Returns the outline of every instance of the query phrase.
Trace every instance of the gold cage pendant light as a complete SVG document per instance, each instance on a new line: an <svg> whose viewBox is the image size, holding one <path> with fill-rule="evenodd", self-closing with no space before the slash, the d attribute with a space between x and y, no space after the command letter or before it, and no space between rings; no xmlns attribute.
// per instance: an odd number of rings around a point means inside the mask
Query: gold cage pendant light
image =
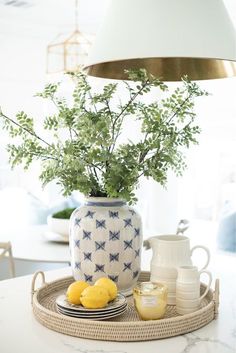
<svg viewBox="0 0 236 353"><path fill-rule="evenodd" d="M64 35L66 34L58 35L47 47L47 73L52 74L64 72L78 72L83 68L86 63L88 53L91 43L87 36L80 31L78 27L78 0L75 0L75 27L74 31L70 34Z"/></svg>

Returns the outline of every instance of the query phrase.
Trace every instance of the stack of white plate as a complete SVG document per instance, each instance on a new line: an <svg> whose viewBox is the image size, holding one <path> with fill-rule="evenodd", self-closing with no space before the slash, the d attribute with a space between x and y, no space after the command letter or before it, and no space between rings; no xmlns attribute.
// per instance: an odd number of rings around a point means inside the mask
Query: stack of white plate
<svg viewBox="0 0 236 353"><path fill-rule="evenodd" d="M85 308L81 305L74 305L70 304L67 300L66 295L61 295L56 299L56 303L58 312L64 315L70 316L72 317L88 319L93 320L103 320L111 318L122 314L126 311L127 307L127 300L122 294L118 294L116 299L110 302L106 307L98 309L89 309Z"/></svg>

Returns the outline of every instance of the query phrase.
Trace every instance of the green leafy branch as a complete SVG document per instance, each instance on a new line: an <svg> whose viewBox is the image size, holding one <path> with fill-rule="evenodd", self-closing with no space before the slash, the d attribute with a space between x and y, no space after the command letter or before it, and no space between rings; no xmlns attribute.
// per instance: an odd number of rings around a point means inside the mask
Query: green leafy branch
<svg viewBox="0 0 236 353"><path fill-rule="evenodd" d="M73 103L69 106L65 98L61 98L59 92L60 84L48 84L42 92L37 94L38 97L51 101L57 112L43 119L43 128L50 136L50 143L35 130L34 119L23 112L18 113L15 120L0 111L0 115L3 119L3 127L8 133L10 137L15 139L15 144L8 144L9 159L12 166L23 164L26 170L34 160L40 160L42 166L40 177L44 185L55 179L62 188L64 195L68 195L74 190L78 190L87 195L94 196L120 197L131 203L135 201L135 189L141 176L151 177L162 185L166 183L168 170L172 169L177 175L181 175L186 166L183 153L184 149L197 142L197 137L200 132L200 127L194 124L195 119L194 104L196 98L207 94L195 83L191 82L184 76L182 85L170 93L166 84L149 74L144 69L127 71L132 82L124 81L123 85L129 96L127 100L117 103L118 83L111 83L104 86L101 92L94 92L86 75L82 73L70 73L75 83L73 94ZM125 119L133 119L141 121L141 130L143 137L137 143L128 140L125 144L119 143L119 138L122 133L123 124ZM144 99L151 92L156 94L150 103L146 103ZM63 130L63 139L60 137Z"/></svg>

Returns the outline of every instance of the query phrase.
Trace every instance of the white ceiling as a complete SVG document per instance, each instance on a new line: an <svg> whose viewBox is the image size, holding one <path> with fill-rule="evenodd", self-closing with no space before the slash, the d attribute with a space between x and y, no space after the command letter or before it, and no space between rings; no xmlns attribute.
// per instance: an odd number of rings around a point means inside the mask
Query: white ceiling
<svg viewBox="0 0 236 353"><path fill-rule="evenodd" d="M6 37L13 36L17 37L22 36L30 38L47 39L49 42L53 37L59 33L69 31L73 28L75 20L75 9L74 11L75 0L0 0L0 34L4 34ZM109 0L80 0L79 3L78 20L80 28L82 31L90 33L95 33L100 22L104 14L108 1Z"/></svg>

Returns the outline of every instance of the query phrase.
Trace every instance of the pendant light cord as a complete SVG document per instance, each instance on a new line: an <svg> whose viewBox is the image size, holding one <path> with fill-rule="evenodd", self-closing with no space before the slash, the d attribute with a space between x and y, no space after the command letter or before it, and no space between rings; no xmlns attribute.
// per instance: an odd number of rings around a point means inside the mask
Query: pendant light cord
<svg viewBox="0 0 236 353"><path fill-rule="evenodd" d="M78 31L78 0L75 0L75 30Z"/></svg>

